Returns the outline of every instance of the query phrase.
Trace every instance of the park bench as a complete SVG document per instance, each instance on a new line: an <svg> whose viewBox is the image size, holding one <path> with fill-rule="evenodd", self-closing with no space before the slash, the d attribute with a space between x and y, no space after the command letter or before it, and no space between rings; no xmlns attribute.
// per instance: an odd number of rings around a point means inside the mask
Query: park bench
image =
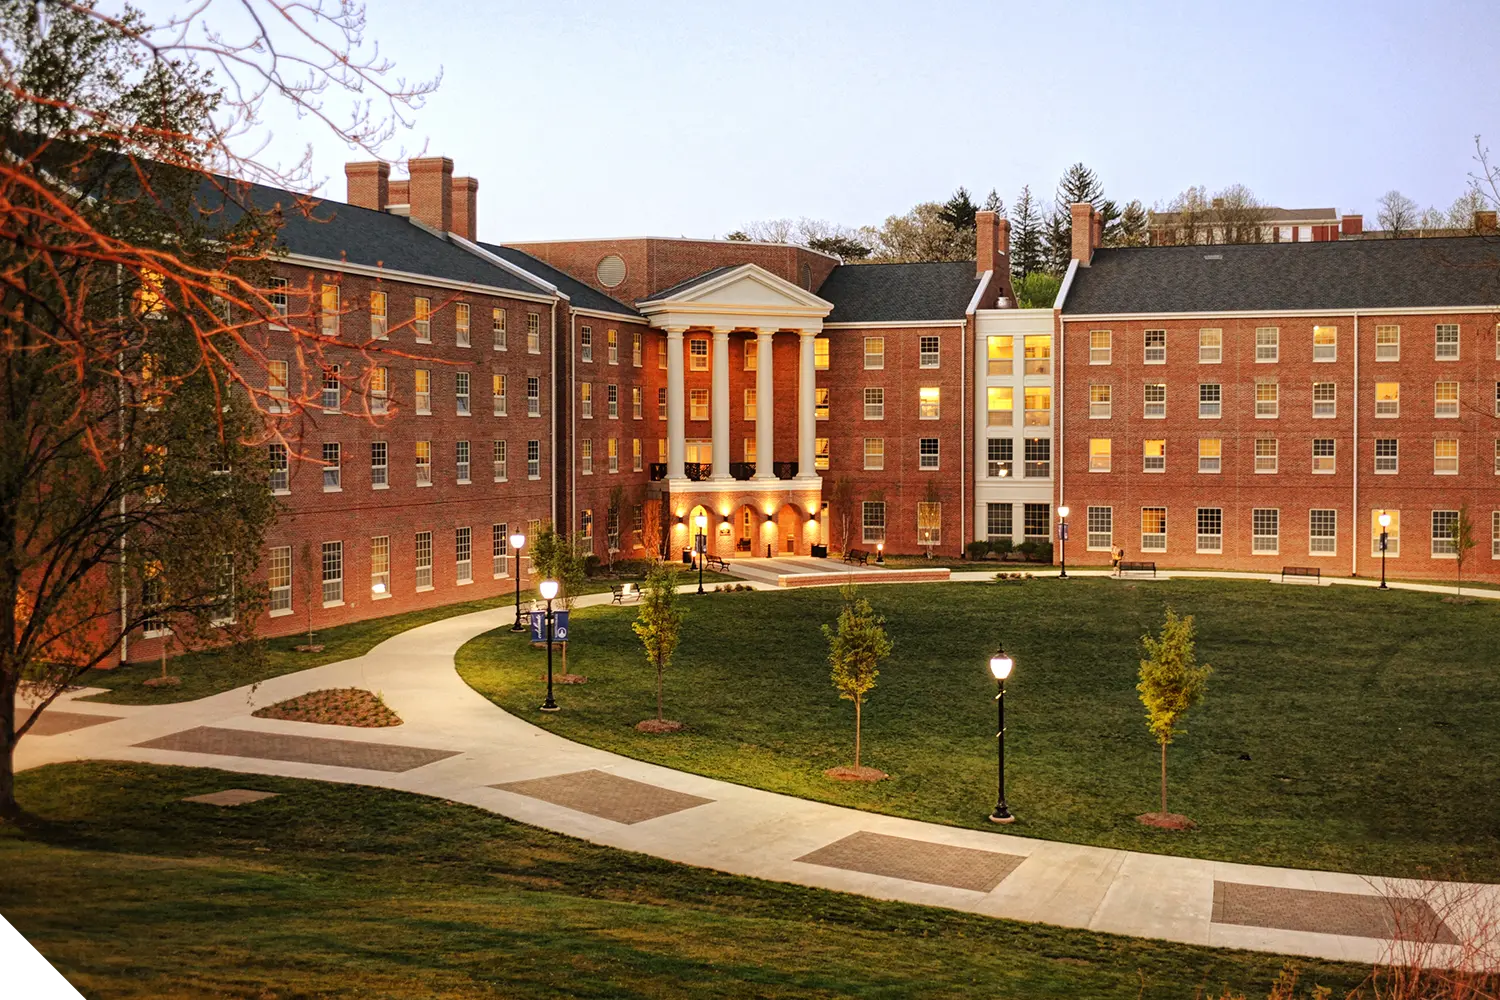
<svg viewBox="0 0 1500 1000"><path fill-rule="evenodd" d="M843 555L843 562L852 565L856 563L863 565L868 565L869 552L855 548L852 548L845 551Z"/></svg>
<svg viewBox="0 0 1500 1000"><path fill-rule="evenodd" d="M704 558L706 567L721 573L725 573L728 569L726 561L720 556L713 554L706 554Z"/></svg>
<svg viewBox="0 0 1500 1000"><path fill-rule="evenodd" d="M1284 566L1281 571L1281 582L1285 583L1288 577L1299 578L1308 578L1319 584L1321 580L1321 569L1317 567Z"/></svg>
<svg viewBox="0 0 1500 1000"><path fill-rule="evenodd" d="M1145 573L1149 572L1152 577L1156 576L1156 565L1154 561L1121 561L1119 564L1119 571L1122 577L1128 573Z"/></svg>
<svg viewBox="0 0 1500 1000"><path fill-rule="evenodd" d="M626 582L621 584L611 586L612 598L612 604L622 604L628 601L639 601L641 594L639 588L633 583Z"/></svg>

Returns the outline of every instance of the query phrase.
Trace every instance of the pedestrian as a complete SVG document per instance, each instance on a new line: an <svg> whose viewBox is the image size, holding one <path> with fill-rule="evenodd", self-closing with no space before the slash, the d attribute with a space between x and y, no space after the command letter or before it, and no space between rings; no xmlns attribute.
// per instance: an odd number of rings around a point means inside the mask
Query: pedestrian
<svg viewBox="0 0 1500 1000"><path fill-rule="evenodd" d="M1112 549L1112 576L1118 577L1120 573L1120 565L1124 555L1124 551L1123 546L1119 546Z"/></svg>

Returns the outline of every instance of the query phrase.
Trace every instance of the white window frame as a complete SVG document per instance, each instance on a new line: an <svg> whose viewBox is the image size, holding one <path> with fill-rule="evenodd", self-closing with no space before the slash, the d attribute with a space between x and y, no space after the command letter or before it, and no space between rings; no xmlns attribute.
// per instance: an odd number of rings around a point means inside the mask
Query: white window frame
<svg viewBox="0 0 1500 1000"><path fill-rule="evenodd" d="M1260 327L1255 329L1255 362L1260 364L1279 363L1279 327Z"/></svg>
<svg viewBox="0 0 1500 1000"><path fill-rule="evenodd" d="M1221 364L1223 356L1223 328L1200 328L1199 333L1199 364Z"/></svg>
<svg viewBox="0 0 1500 1000"><path fill-rule="evenodd" d="M1143 331L1143 365L1164 365L1166 361L1166 329L1149 329Z"/></svg>
<svg viewBox="0 0 1500 1000"><path fill-rule="evenodd" d="M1252 528L1251 555L1279 555L1279 508L1253 508L1251 512L1252 516ZM1269 528L1269 534L1265 529Z"/></svg>

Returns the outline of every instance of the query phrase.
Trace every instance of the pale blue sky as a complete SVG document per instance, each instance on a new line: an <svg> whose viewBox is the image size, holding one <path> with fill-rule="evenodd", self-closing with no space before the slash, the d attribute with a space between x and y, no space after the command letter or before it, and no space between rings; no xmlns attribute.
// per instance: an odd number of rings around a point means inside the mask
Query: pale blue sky
<svg viewBox="0 0 1500 1000"><path fill-rule="evenodd" d="M1491 53L1500 37L1500 4L1485 2L1030 3L923 2L590 3L550 0L455 4L369 0L369 33L407 76L444 75L406 142L455 159L457 173L479 177L480 237L492 241L620 235L717 236L755 219L806 215L859 226L966 186L979 197L995 186L1009 206L1023 183L1049 198L1064 167L1080 159L1098 172L1110 197L1162 203L1189 184L1245 183L1270 204L1363 211L1373 226L1377 197L1394 186L1425 206L1447 207L1467 183L1475 132L1488 135L1500 151L1500 96ZM300 142L315 138L317 172L330 180L324 192L342 199L345 150L304 123L279 122L277 148L292 156Z"/></svg>

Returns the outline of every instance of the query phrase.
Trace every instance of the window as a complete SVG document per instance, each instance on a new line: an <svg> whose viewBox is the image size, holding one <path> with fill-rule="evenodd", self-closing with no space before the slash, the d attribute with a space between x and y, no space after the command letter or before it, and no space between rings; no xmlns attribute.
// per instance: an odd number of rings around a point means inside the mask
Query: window
<svg viewBox="0 0 1500 1000"><path fill-rule="evenodd" d="M1143 471L1149 473L1160 473L1165 471L1165 440L1148 440L1143 441Z"/></svg>
<svg viewBox="0 0 1500 1000"><path fill-rule="evenodd" d="M882 387L868 387L863 390L864 406L864 420L881 420L884 416L884 400Z"/></svg>
<svg viewBox="0 0 1500 1000"><path fill-rule="evenodd" d="M1271 439L1257 438L1254 443L1254 472L1259 473L1276 473L1278 469L1279 443L1277 439Z"/></svg>
<svg viewBox="0 0 1500 1000"><path fill-rule="evenodd" d="M269 399L267 409L268 413L287 413L290 409L288 399L289 365L286 361L273 360L268 362L267 369Z"/></svg>
<svg viewBox="0 0 1500 1000"><path fill-rule="evenodd" d="M743 370L748 371L754 371L758 370L758 340L751 338L746 338L744 342L743 357Z"/></svg>
<svg viewBox="0 0 1500 1000"><path fill-rule="evenodd" d="M919 367L925 369L935 369L940 367L940 336L920 336L919 341Z"/></svg>
<svg viewBox="0 0 1500 1000"><path fill-rule="evenodd" d="M643 456L641 438L632 438L632 471L638 472L643 471Z"/></svg>
<svg viewBox="0 0 1500 1000"><path fill-rule="evenodd" d="M279 443L268 444L269 486L274 494L284 494L289 493L289 459L287 445Z"/></svg>
<svg viewBox="0 0 1500 1000"><path fill-rule="evenodd" d="M1456 557L1457 547L1454 536L1459 520L1459 511L1451 510L1433 510L1431 517L1431 556L1435 558L1445 558Z"/></svg>
<svg viewBox="0 0 1500 1000"><path fill-rule="evenodd" d="M920 387L919 392L919 419L926 420L934 420L939 419L940 411L940 387Z"/></svg>
<svg viewBox="0 0 1500 1000"><path fill-rule="evenodd" d="M864 342L864 368L868 370L873 369L883 369L885 357L885 343L883 337L865 337Z"/></svg>
<svg viewBox="0 0 1500 1000"><path fill-rule="evenodd" d="M279 277L271 277L269 281L269 289L268 300L273 313L278 317L284 320L289 316L289 297L288 292L289 280ZM272 325L276 329L286 329L285 325Z"/></svg>
<svg viewBox="0 0 1500 1000"><path fill-rule="evenodd" d="M1435 357L1439 360L1457 360L1459 356L1459 326L1455 324L1437 324L1435 328Z"/></svg>
<svg viewBox="0 0 1500 1000"><path fill-rule="evenodd" d="M383 441L375 441L370 444L371 480L372 488L380 489L388 487L388 443Z"/></svg>
<svg viewBox="0 0 1500 1000"><path fill-rule="evenodd" d="M815 470L828 470L830 466L830 438L815 438Z"/></svg>
<svg viewBox="0 0 1500 1000"><path fill-rule="evenodd" d="M1024 426L1048 426L1051 422L1051 389L1046 387L1025 387L1024 392Z"/></svg>
<svg viewBox="0 0 1500 1000"><path fill-rule="evenodd" d="M618 331L613 329L609 329L606 334L607 348L607 360L609 364L618 365L619 361L619 354Z"/></svg>
<svg viewBox="0 0 1500 1000"><path fill-rule="evenodd" d="M1376 361L1398 361L1400 356L1400 325L1378 325L1375 331Z"/></svg>
<svg viewBox="0 0 1500 1000"><path fill-rule="evenodd" d="M1050 476L1051 439L1047 438L1025 438L1023 444L1024 474L1025 478L1046 478Z"/></svg>
<svg viewBox="0 0 1500 1000"><path fill-rule="evenodd" d="M1440 381L1435 384L1435 418L1459 417L1459 383L1455 381Z"/></svg>
<svg viewBox="0 0 1500 1000"><path fill-rule="evenodd" d="M743 418L747 421L754 421L756 418L756 408L757 390L754 388L748 388L744 390L743 399Z"/></svg>
<svg viewBox="0 0 1500 1000"><path fill-rule="evenodd" d="M1052 371L1051 358L1052 335L1026 335L1024 339L1024 375L1050 375Z"/></svg>
<svg viewBox="0 0 1500 1000"><path fill-rule="evenodd" d="M814 337L814 347L815 371L823 371L829 369L830 356L829 337Z"/></svg>
<svg viewBox="0 0 1500 1000"><path fill-rule="evenodd" d="M1216 364L1222 362L1222 329L1199 329L1199 364Z"/></svg>
<svg viewBox="0 0 1500 1000"><path fill-rule="evenodd" d="M659 386L657 396L657 415L659 420L667 420L667 389Z"/></svg>
<svg viewBox="0 0 1500 1000"><path fill-rule="evenodd" d="M1457 438L1449 439L1442 438L1434 440L1434 475L1450 475L1457 474L1459 470L1459 443Z"/></svg>
<svg viewBox="0 0 1500 1000"><path fill-rule="evenodd" d="M1312 472L1316 474L1331 474L1335 472L1335 438L1315 438L1312 443Z"/></svg>
<svg viewBox="0 0 1500 1000"><path fill-rule="evenodd" d="M1393 382L1380 382L1375 385L1375 417L1399 417L1399 383Z"/></svg>
<svg viewBox="0 0 1500 1000"><path fill-rule="evenodd" d="M1051 540L1051 505L1047 503L1025 503L1023 507L1023 530L1025 538L1030 539Z"/></svg>
<svg viewBox="0 0 1500 1000"><path fill-rule="evenodd" d="M1222 552L1223 534L1222 508L1198 508L1196 512L1197 528L1196 552L1202 554L1217 554ZM1163 536L1160 550L1165 550L1165 540Z"/></svg>
<svg viewBox="0 0 1500 1000"><path fill-rule="evenodd" d="M431 343L431 301L429 297L414 297L414 318L413 322L416 342L421 343Z"/></svg>
<svg viewBox="0 0 1500 1000"><path fill-rule="evenodd" d="M988 540L993 541L1011 538L1013 533L1013 509L1010 504L990 503L986 505L986 526Z"/></svg>
<svg viewBox="0 0 1500 1000"><path fill-rule="evenodd" d="M507 442L503 440L494 440L492 444L492 478L494 482L504 482L508 480L508 465Z"/></svg>
<svg viewBox="0 0 1500 1000"><path fill-rule="evenodd" d="M618 439L612 437L607 440L607 448L608 470L611 473L619 473L619 465Z"/></svg>
<svg viewBox="0 0 1500 1000"><path fill-rule="evenodd" d="M503 374L493 374L492 379L492 411L494 416L505 417L508 413L508 377Z"/></svg>
<svg viewBox="0 0 1500 1000"><path fill-rule="evenodd" d="M615 508L606 510L606 545L609 551L618 551L619 547L620 523L619 509Z"/></svg>
<svg viewBox="0 0 1500 1000"><path fill-rule="evenodd" d="M1255 362L1260 363L1276 363L1279 359L1279 329L1272 327L1256 328L1256 349Z"/></svg>
<svg viewBox="0 0 1500 1000"><path fill-rule="evenodd" d="M461 585L471 583L473 579L472 570L472 532L470 527L457 527L455 531L455 557L456 583Z"/></svg>
<svg viewBox="0 0 1500 1000"><path fill-rule="evenodd" d="M1500 559L1500 510L1492 512L1492 559Z"/></svg>
<svg viewBox="0 0 1500 1000"><path fill-rule="evenodd" d="M991 386L986 388L987 412L987 426L995 427L999 426L1008 427L1013 425L1014 389L1010 387L1001 387Z"/></svg>
<svg viewBox="0 0 1500 1000"><path fill-rule="evenodd" d="M1089 395L1089 415L1091 419L1109 419L1112 414L1112 387L1108 385L1101 385L1095 384L1090 386Z"/></svg>
<svg viewBox="0 0 1500 1000"><path fill-rule="evenodd" d="M370 336L372 340L388 340L388 305L387 294L382 291L371 291L369 298L370 328Z"/></svg>
<svg viewBox="0 0 1500 1000"><path fill-rule="evenodd" d="M1336 383L1328 382L1314 382L1312 392L1314 418L1332 418L1336 416Z"/></svg>
<svg viewBox="0 0 1500 1000"><path fill-rule="evenodd" d="M1279 550L1279 509L1252 509L1252 554L1277 554Z"/></svg>
<svg viewBox="0 0 1500 1000"><path fill-rule="evenodd" d="M690 371L709 371L709 341L705 338L692 338L688 341L690 365Z"/></svg>
<svg viewBox="0 0 1500 1000"><path fill-rule="evenodd" d="M591 439L583 439L579 442L580 458L580 470L582 475L592 475L593 471L593 443Z"/></svg>
<svg viewBox="0 0 1500 1000"><path fill-rule="evenodd" d="M497 523L492 525L492 576L497 579L507 576L509 571L509 532L507 523Z"/></svg>
<svg viewBox="0 0 1500 1000"><path fill-rule="evenodd" d="M825 420L829 418L829 408L830 390L827 388L815 388L815 419L821 420Z"/></svg>
<svg viewBox="0 0 1500 1000"><path fill-rule="evenodd" d="M1090 506L1086 512L1086 549L1093 551L1113 549L1112 518L1112 507Z"/></svg>
<svg viewBox="0 0 1500 1000"><path fill-rule="evenodd" d="M1094 365L1108 365L1112 363L1112 332L1108 330L1092 330L1090 334L1090 345L1089 364ZM992 344L996 338L990 338ZM1008 370L1003 374L1009 374ZM993 370L990 374L996 374Z"/></svg>
<svg viewBox="0 0 1500 1000"><path fill-rule="evenodd" d="M580 361L588 363L593 361L593 347L592 328L589 326L582 326L579 331L580 343Z"/></svg>
<svg viewBox="0 0 1500 1000"><path fill-rule="evenodd" d="M460 440L455 443L456 478L459 484L467 484L471 482L471 453L470 442L466 440Z"/></svg>
<svg viewBox="0 0 1500 1000"><path fill-rule="evenodd" d="M455 303L455 328L456 346L466 348L471 346L471 331L470 327L471 309L469 303Z"/></svg>
<svg viewBox="0 0 1500 1000"><path fill-rule="evenodd" d="M529 480L540 480L540 440L528 440L527 445L527 474Z"/></svg>
<svg viewBox="0 0 1500 1000"><path fill-rule="evenodd" d="M1092 438L1089 443L1089 472L1107 473L1111 471L1112 453L1112 438Z"/></svg>
<svg viewBox="0 0 1500 1000"><path fill-rule="evenodd" d="M433 561L432 536L430 531L416 532L415 539L415 578L416 588L419 592L433 589Z"/></svg>
<svg viewBox="0 0 1500 1000"><path fill-rule="evenodd" d="M632 395L632 418L636 420L643 419L643 400L641 387L637 386L633 386L631 391Z"/></svg>
<svg viewBox="0 0 1500 1000"><path fill-rule="evenodd" d="M1142 507L1141 550L1145 552L1165 552L1167 547L1166 526L1167 509L1163 507Z"/></svg>
<svg viewBox="0 0 1500 1000"><path fill-rule="evenodd" d="M527 315L527 348L529 354L541 354L540 326L540 314L530 311Z"/></svg>
<svg viewBox="0 0 1500 1000"><path fill-rule="evenodd" d="M1313 555L1336 555L1337 523L1337 511L1333 509L1312 509L1309 513L1309 553Z"/></svg>
<svg viewBox="0 0 1500 1000"><path fill-rule="evenodd" d="M384 599L390 597L390 536L377 536L371 538L371 554L370 563L372 599Z"/></svg>
<svg viewBox="0 0 1500 1000"><path fill-rule="evenodd" d="M705 421L710 418L709 409L709 389L692 389L689 393L690 406L689 419L696 421Z"/></svg>
<svg viewBox="0 0 1500 1000"><path fill-rule="evenodd" d="M326 608L343 604L343 541L324 541L321 546L321 557L322 605Z"/></svg>
<svg viewBox="0 0 1500 1000"><path fill-rule="evenodd" d="M658 347L658 368L665 371L668 367L668 349L665 337L659 337L657 341Z"/></svg>
<svg viewBox="0 0 1500 1000"><path fill-rule="evenodd" d="M277 546L269 548L268 571L269 612L272 617L292 613L291 571L291 546Z"/></svg>
<svg viewBox="0 0 1500 1000"><path fill-rule="evenodd" d="M884 466L884 438L865 438L863 442L864 450L864 470L882 470Z"/></svg>
<svg viewBox="0 0 1500 1000"><path fill-rule="evenodd" d="M1144 387L1144 418L1149 419L1164 419L1166 414L1166 386L1162 383L1147 383Z"/></svg>
<svg viewBox="0 0 1500 1000"><path fill-rule="evenodd" d="M1221 439L1213 438L1199 438L1198 443L1198 472L1216 474L1221 472L1222 456L1222 444Z"/></svg>
<svg viewBox="0 0 1500 1000"><path fill-rule="evenodd" d="M1398 472L1398 439L1376 439L1375 444L1375 460L1374 471L1378 474L1394 474Z"/></svg>
<svg viewBox="0 0 1500 1000"><path fill-rule="evenodd" d="M742 438L742 460L747 463L754 463L756 459L756 440L752 437Z"/></svg>
<svg viewBox="0 0 1500 1000"><path fill-rule="evenodd" d="M1313 326L1313 362L1331 362L1337 360L1337 328L1329 326Z"/></svg>
<svg viewBox="0 0 1500 1000"><path fill-rule="evenodd" d="M1166 330L1145 330L1144 335L1144 352L1143 363L1148 364L1164 364L1166 360Z"/></svg>
<svg viewBox="0 0 1500 1000"><path fill-rule="evenodd" d="M917 544L922 545L941 545L941 502L919 501L917 505Z"/></svg>
<svg viewBox="0 0 1500 1000"><path fill-rule="evenodd" d="M1500 416L1500 381L1497 381L1495 385L1495 399L1494 408L1496 416Z"/></svg>
<svg viewBox="0 0 1500 1000"><path fill-rule="evenodd" d="M987 473L990 478L1001 478L1013 476L1013 438L988 438L987 443L987 460L988 468Z"/></svg>
<svg viewBox="0 0 1500 1000"><path fill-rule="evenodd" d="M416 441L415 445L416 473L416 485L421 486L428 486L432 485L431 466L431 441Z"/></svg>
<svg viewBox="0 0 1500 1000"><path fill-rule="evenodd" d="M643 366L643 334L638 331L632 332L632 363L633 367L639 368Z"/></svg>
<svg viewBox="0 0 1500 1000"><path fill-rule="evenodd" d="M862 505L862 541L867 544L873 544L882 543L885 539L885 505L883 501L864 501Z"/></svg>
<svg viewBox="0 0 1500 1000"><path fill-rule="evenodd" d="M320 333L326 337L338 337L340 332L340 290L338 284L324 283L321 288Z"/></svg>
<svg viewBox="0 0 1500 1000"><path fill-rule="evenodd" d="M1494 471L1496 475L1500 475L1500 439L1496 439L1494 450Z"/></svg>
<svg viewBox="0 0 1500 1000"><path fill-rule="evenodd" d="M471 416L470 381L470 374L466 372L456 372L455 377L455 395L456 413L460 416Z"/></svg>
<svg viewBox="0 0 1500 1000"><path fill-rule="evenodd" d="M607 415L609 419L619 419L619 393L618 386L610 383L607 387Z"/></svg>
<svg viewBox="0 0 1500 1000"><path fill-rule="evenodd" d="M415 410L418 415L427 415L431 413L431 371L424 369L415 369L414 374L414 396Z"/></svg>
<svg viewBox="0 0 1500 1000"><path fill-rule="evenodd" d="M322 408L325 413L339 413L341 404L340 366L336 365L331 365L323 368L321 400Z"/></svg>
<svg viewBox="0 0 1500 1000"><path fill-rule="evenodd" d="M492 311L493 349L497 351L508 351L507 313L505 309L496 306Z"/></svg>
<svg viewBox="0 0 1500 1000"><path fill-rule="evenodd" d="M530 376L527 379L527 412L529 417L537 417L541 416L540 399L540 377Z"/></svg>
<svg viewBox="0 0 1500 1000"><path fill-rule="evenodd" d="M1013 356L1014 352L1013 337L1009 336L987 336L987 373L991 376L1003 375L1008 376L1013 375Z"/></svg>
<svg viewBox="0 0 1500 1000"><path fill-rule="evenodd" d="M341 452L339 443L323 443L322 448L323 476L323 492L336 492L341 491Z"/></svg>
<svg viewBox="0 0 1500 1000"><path fill-rule="evenodd" d="M920 438L919 443L919 470L935 470L939 468L939 438Z"/></svg>
<svg viewBox="0 0 1500 1000"><path fill-rule="evenodd" d="M1398 558L1400 546L1400 512L1396 510L1371 510L1372 535L1371 555L1378 557L1381 553L1381 537L1384 530L1386 538L1386 556ZM1390 518L1390 525L1383 530L1379 519L1383 513Z"/></svg>
<svg viewBox="0 0 1500 1000"><path fill-rule="evenodd" d="M1199 410L1198 415L1200 419L1219 418L1222 412L1222 385L1217 383L1199 384Z"/></svg>
<svg viewBox="0 0 1500 1000"><path fill-rule="evenodd" d="M388 411L389 383L389 369L385 367L376 367L371 370L370 387L370 411L372 415L385 415Z"/></svg>
<svg viewBox="0 0 1500 1000"><path fill-rule="evenodd" d="M1255 385L1255 417L1260 418L1275 418L1279 416L1279 388L1278 383L1269 381L1260 381Z"/></svg>

